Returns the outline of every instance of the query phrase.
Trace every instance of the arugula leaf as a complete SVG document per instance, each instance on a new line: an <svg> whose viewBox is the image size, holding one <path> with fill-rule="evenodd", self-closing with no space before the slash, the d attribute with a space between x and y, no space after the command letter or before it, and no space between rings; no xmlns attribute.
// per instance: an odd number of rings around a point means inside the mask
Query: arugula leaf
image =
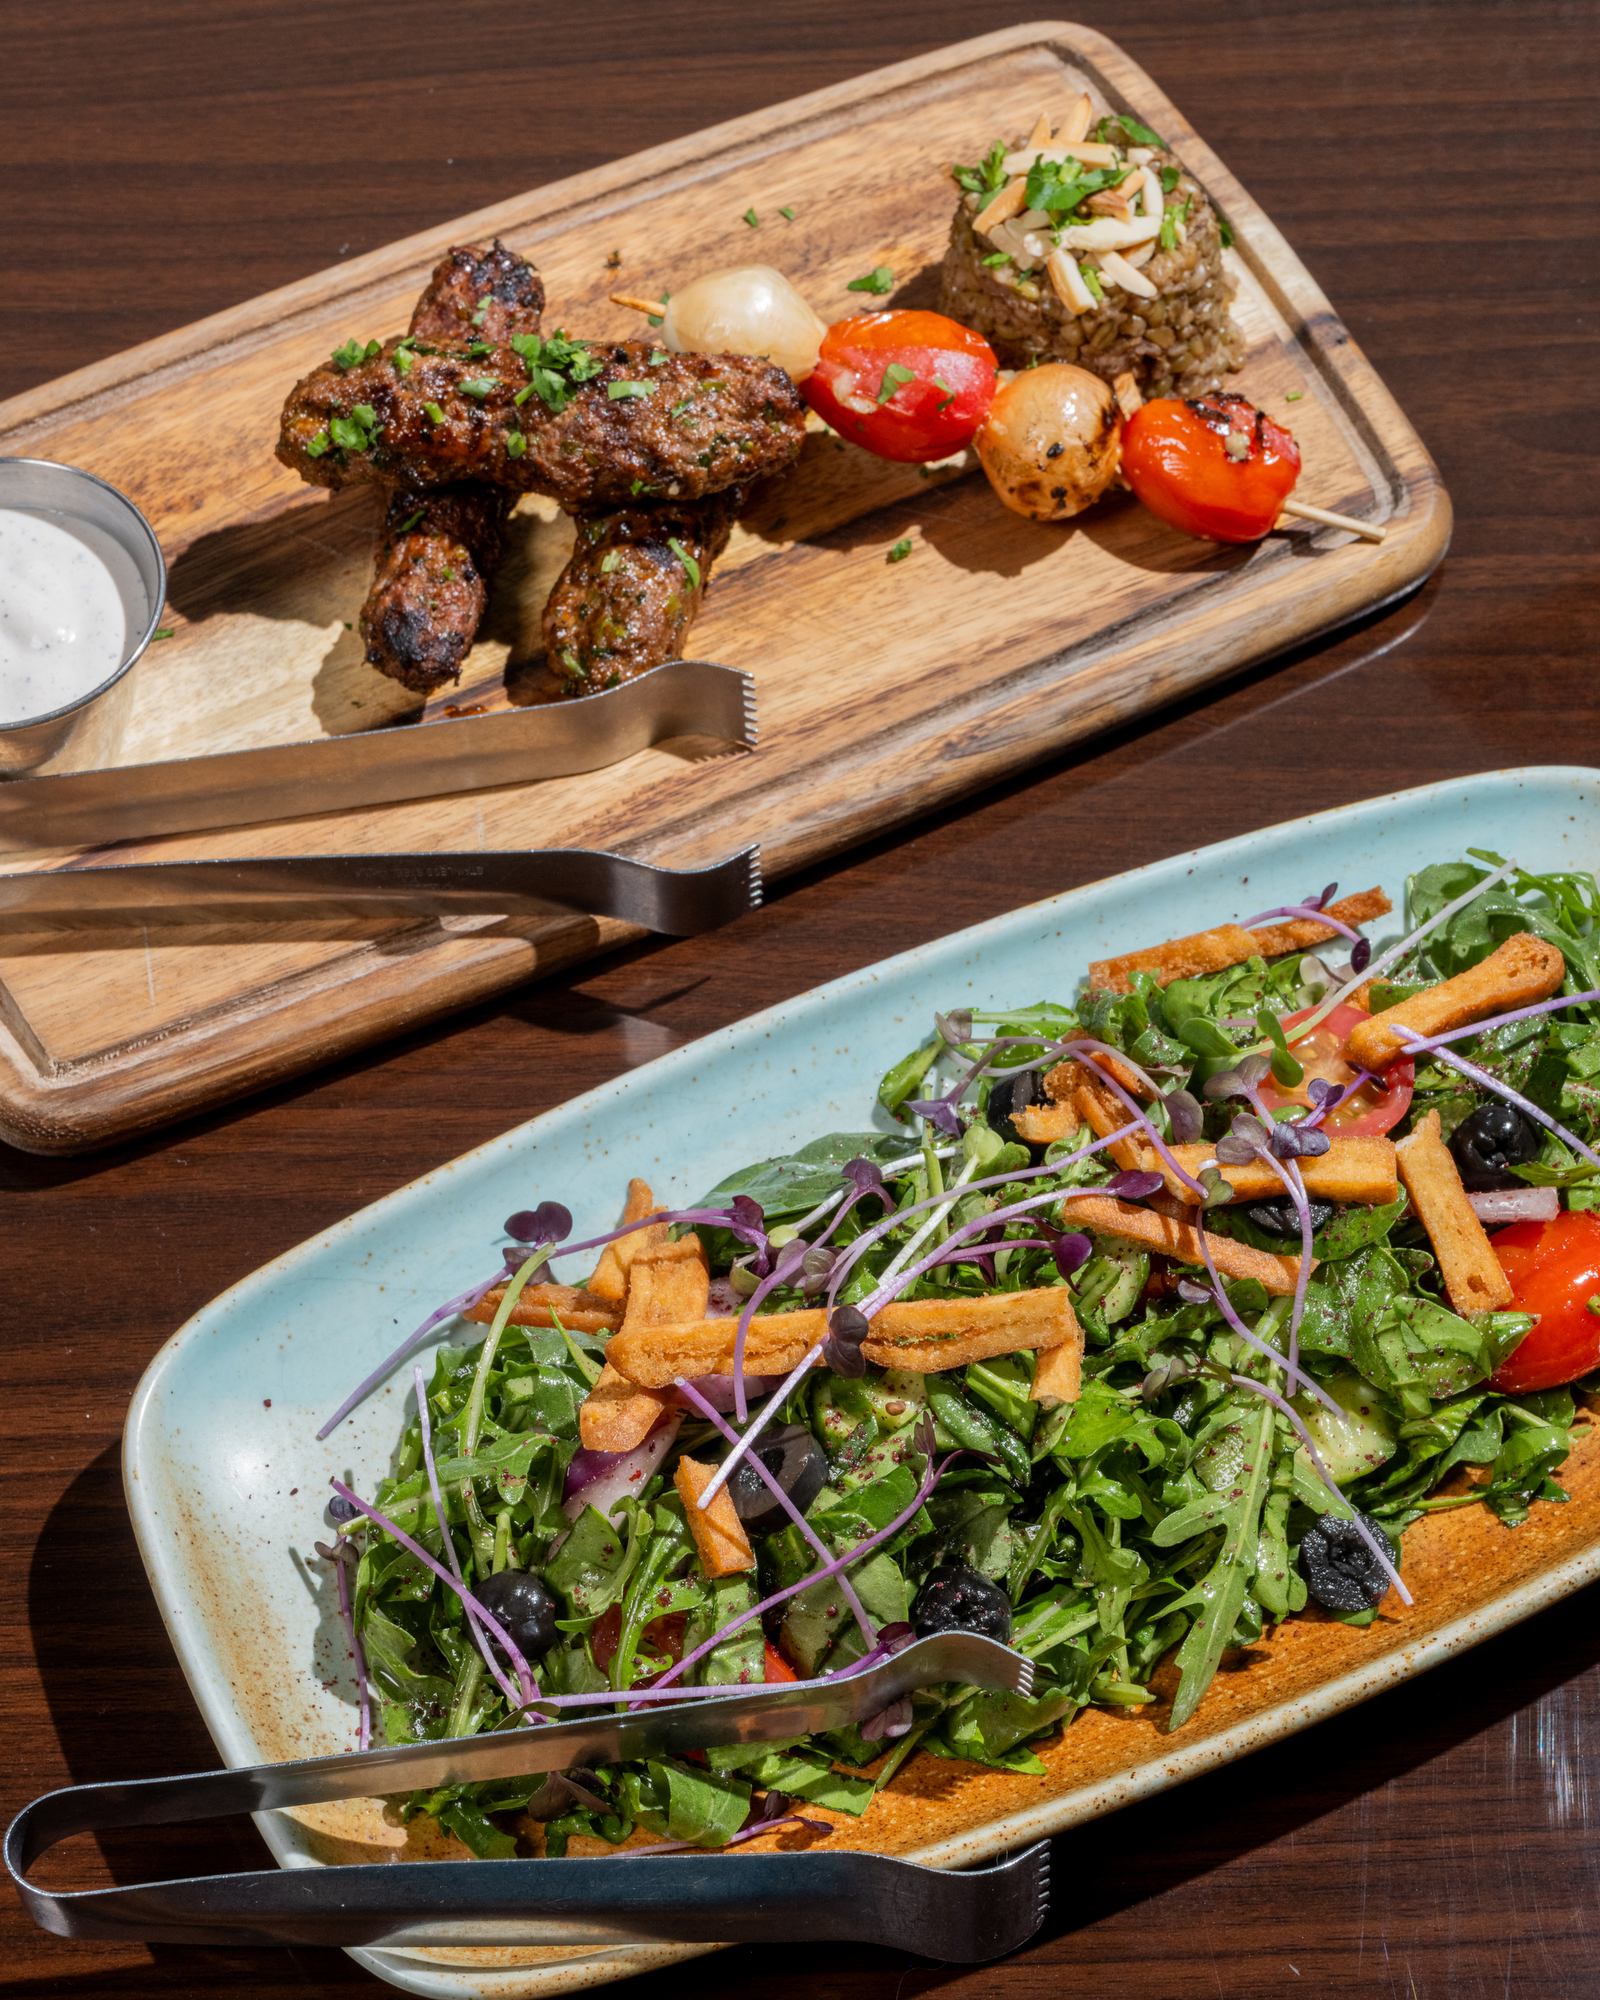
<svg viewBox="0 0 1600 2000"><path fill-rule="evenodd" d="M900 1136L867 1132L863 1133L831 1133L800 1148L795 1154L762 1160L734 1172L691 1205L695 1207L724 1207L741 1194L759 1202L767 1219L808 1212L840 1185L842 1166L858 1156L879 1165L907 1153L907 1140Z"/></svg>
<svg viewBox="0 0 1600 2000"><path fill-rule="evenodd" d="M633 1819L660 1837L687 1841L706 1848L722 1847L743 1824L749 1809L751 1785L734 1776L698 1768L669 1757L647 1759L643 1766L624 1766L621 1775L621 1792Z"/></svg>

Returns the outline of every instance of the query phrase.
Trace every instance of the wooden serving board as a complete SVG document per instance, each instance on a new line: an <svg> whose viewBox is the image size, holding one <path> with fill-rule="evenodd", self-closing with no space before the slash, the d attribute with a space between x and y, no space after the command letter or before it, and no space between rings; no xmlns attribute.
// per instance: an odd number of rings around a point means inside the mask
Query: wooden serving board
<svg viewBox="0 0 1600 2000"><path fill-rule="evenodd" d="M694 656L748 669L757 681L762 739L754 754L680 741L583 777L76 853L6 855L7 868L223 855L595 845L680 864L713 860L757 838L768 876L781 875L1393 598L1426 577L1448 545L1449 505L1427 452L1285 240L1148 77L1104 36L1051 22L984 36L531 193L276 292L0 405L0 451L84 465L127 492L152 520L171 564L170 638L146 655L120 757L126 764L427 721L429 714L520 705L545 693L538 614L570 545L570 529L542 502L518 508L512 551L461 684L427 709L362 664L354 621L367 586L380 509L370 490L333 495L303 487L271 455L285 390L343 339L401 328L430 268L450 244L501 235L543 272L550 325L605 337L638 332L639 321L606 298L618 285L653 296L707 270L760 259L780 266L828 320L870 306L847 282L883 263L899 281L889 304L931 305L955 197L946 171L1088 90L1162 131L1231 219L1248 357L1237 386L1296 430L1306 462L1299 497L1388 526L1381 546L1309 529L1274 535L1253 549L1223 550L1170 532L1122 494L1063 527L1010 515L964 460L935 471L891 467L823 434L738 529L691 639ZM491 917L361 923L330 913L325 923L48 932L0 937L0 1137L28 1151L84 1151L246 1092L620 942L624 926L592 920L521 924Z"/></svg>

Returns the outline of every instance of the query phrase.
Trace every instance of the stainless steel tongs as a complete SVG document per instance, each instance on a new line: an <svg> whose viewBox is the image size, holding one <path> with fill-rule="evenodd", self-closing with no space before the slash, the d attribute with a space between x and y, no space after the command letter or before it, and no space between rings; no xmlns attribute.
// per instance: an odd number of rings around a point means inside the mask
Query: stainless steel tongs
<svg viewBox="0 0 1600 2000"><path fill-rule="evenodd" d="M859 1851L648 1856L292 1868L82 1891L44 1891L27 1880L27 1871L44 1851L72 1834L271 1810L739 1743L778 1742L867 1720L916 1688L952 1681L1027 1698L1033 1669L1021 1655L976 1634L952 1632L925 1639L870 1670L813 1686L771 1688L597 1715L475 1737L235 1770L57 1790L24 1807L6 1832L4 1861L34 1921L57 1935L225 1945L510 1946L613 1946L649 1939L702 1942L772 1941L805 1937L881 1942L950 1961L978 1962L1014 1949L1040 1926L1048 1904L1048 1848L1042 1841L995 1867L958 1874Z"/></svg>

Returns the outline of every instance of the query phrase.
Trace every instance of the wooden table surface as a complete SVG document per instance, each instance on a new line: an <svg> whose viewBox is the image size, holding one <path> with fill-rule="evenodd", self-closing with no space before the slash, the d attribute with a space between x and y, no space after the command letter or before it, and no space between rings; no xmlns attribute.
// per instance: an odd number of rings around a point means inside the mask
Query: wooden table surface
<svg viewBox="0 0 1600 2000"><path fill-rule="evenodd" d="M117 1453L128 1396L158 1345L210 1296L302 1238L523 1118L766 1004L971 922L1186 847L1418 782L1508 765L1585 762L1598 751L1595 524L1596 8L1575 0L1152 0L1082 10L1152 72L1288 234L1436 455L1456 507L1455 549L1429 586L1403 606L794 882L730 931L635 949L135 1147L67 1162L0 1152L5 1719L2 1811L59 1784L199 1768L216 1763L153 1606L123 1509ZM705 0L694 8L599 0L582 11L409 0L58 1L10 13L1 68L0 397L504 195L1033 13L1025 7L875 0ZM1232 1768L1059 1841L1052 1918L1032 1946L1000 1965L965 1971L866 1947L740 1948L697 1963L687 1975L706 1994L833 1997L1242 1994L1564 1997L1599 1993L1594 1747L1600 1727L1600 1591L1594 1588L1417 1682ZM6 1902L4 1994L299 1996L375 1984L342 1954L71 1945L40 1933ZM154 1840L73 1845L83 1881L263 1864L252 1827L227 1824ZM672 1973L634 1984L639 2000L683 1988Z"/></svg>

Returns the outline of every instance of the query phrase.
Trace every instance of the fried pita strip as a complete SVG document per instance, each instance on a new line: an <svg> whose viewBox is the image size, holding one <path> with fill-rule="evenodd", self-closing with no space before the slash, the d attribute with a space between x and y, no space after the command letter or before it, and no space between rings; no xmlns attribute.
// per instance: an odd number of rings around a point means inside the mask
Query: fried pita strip
<svg viewBox="0 0 1600 2000"><path fill-rule="evenodd" d="M1471 1314L1504 1309L1512 1303L1512 1286L1466 1194L1453 1157L1442 1139L1438 1110L1431 1110L1396 1148L1400 1174L1435 1251L1449 1301L1458 1313Z"/></svg>
<svg viewBox="0 0 1600 2000"><path fill-rule="evenodd" d="M626 1297L629 1267L640 1250L667 1241L668 1225L656 1224L648 1228L633 1231L605 1246L588 1284L589 1290L620 1309ZM639 1222L656 1210L655 1198L647 1182L636 1177L629 1180L628 1194L622 1217L624 1223Z"/></svg>
<svg viewBox="0 0 1600 2000"><path fill-rule="evenodd" d="M579 1410L580 1441L585 1449L617 1453L631 1451L644 1441L664 1412L678 1402L674 1391L660 1392L639 1388L607 1363Z"/></svg>
<svg viewBox="0 0 1600 2000"><path fill-rule="evenodd" d="M1074 1093L1075 1107L1097 1136L1103 1138L1127 1125L1130 1119L1127 1109L1095 1074L1093 1066L1082 1065L1082 1075ZM1141 1138L1131 1135L1112 1144L1108 1150L1118 1165L1126 1170L1140 1171L1153 1169L1156 1156Z"/></svg>
<svg viewBox="0 0 1600 2000"><path fill-rule="evenodd" d="M604 1299L585 1289L550 1283L526 1285L512 1308L507 1324L527 1326L553 1326L557 1314L562 1325L572 1331L591 1332L614 1331L621 1323L620 1314ZM491 1324L508 1288L501 1283L463 1313L462 1317L477 1323Z"/></svg>
<svg viewBox="0 0 1600 2000"><path fill-rule="evenodd" d="M1083 1339L1067 1288L1061 1286L972 1298L890 1303L875 1318L861 1351L873 1364L931 1374L1022 1349L1055 1350L1072 1344L1081 1358Z"/></svg>
<svg viewBox="0 0 1600 2000"><path fill-rule="evenodd" d="M1330 1135L1330 1151L1316 1158L1304 1157L1298 1161L1307 1193L1325 1201L1376 1206L1395 1201L1398 1193L1395 1145L1387 1139ZM1285 1191L1281 1179L1264 1163L1220 1166L1219 1170L1233 1189L1232 1202L1281 1198ZM1169 1150L1180 1166L1197 1180L1201 1165L1215 1162L1215 1148L1201 1143L1169 1145ZM1172 1170L1157 1158L1151 1161L1152 1170L1162 1171L1172 1193L1182 1200L1189 1194Z"/></svg>
<svg viewBox="0 0 1600 2000"><path fill-rule="evenodd" d="M1527 932L1514 934L1477 965L1375 1015L1352 1031L1345 1044L1346 1060L1379 1074L1406 1052L1407 1044L1390 1030L1397 1024L1426 1037L1547 998L1558 990L1565 975L1565 958L1559 949Z"/></svg>
<svg viewBox="0 0 1600 2000"><path fill-rule="evenodd" d="M692 1379L709 1374L732 1374L738 1317L726 1316L669 1326L642 1327L617 1333L607 1347L607 1361L631 1381L646 1388L664 1388L680 1377ZM794 1312L754 1316L750 1324L744 1356L747 1375L786 1374L826 1332L825 1314L819 1309L805 1309Z"/></svg>
<svg viewBox="0 0 1600 2000"><path fill-rule="evenodd" d="M1068 1103L1021 1106L1011 1114L1012 1124L1020 1139L1032 1145L1047 1145L1075 1133L1083 1122L1074 1106Z"/></svg>
<svg viewBox="0 0 1600 2000"><path fill-rule="evenodd" d="M1065 1402L1075 1402L1081 1393L1082 1335L1077 1342L1070 1341L1038 1354L1030 1398L1046 1410Z"/></svg>
<svg viewBox="0 0 1600 2000"><path fill-rule="evenodd" d="M1337 935L1330 927L1310 919L1289 919L1274 925L1253 930L1257 950L1262 957L1280 956L1296 950L1304 951ZM1340 900L1327 906L1329 914L1351 928L1357 928L1390 913L1392 909L1391 901L1381 889L1375 888Z"/></svg>
<svg viewBox="0 0 1600 2000"><path fill-rule="evenodd" d="M704 1511L697 1505L699 1497L715 1474L716 1468L685 1457L680 1459L673 1480L683 1501L687 1520L708 1577L717 1578L755 1568L755 1557L725 1485Z"/></svg>
<svg viewBox="0 0 1600 2000"><path fill-rule="evenodd" d="M1181 978L1205 976L1258 955L1268 958L1288 950L1304 949L1338 935L1329 925L1299 919L1250 932L1237 925L1226 925L1089 965L1089 990L1128 993L1134 972L1148 972L1163 986ZM1327 913L1352 927L1386 913L1391 906L1381 890L1374 889L1331 903Z"/></svg>
<svg viewBox="0 0 1600 2000"><path fill-rule="evenodd" d="M697 1235L691 1233L677 1241L646 1245L635 1254L628 1271L628 1292L621 1330L627 1335L653 1326L672 1325L702 1319L706 1312L710 1279L705 1253Z"/></svg>
<svg viewBox="0 0 1600 2000"><path fill-rule="evenodd" d="M1185 1263L1204 1265L1200 1230L1192 1223L1108 1196L1087 1196L1066 1200L1059 1214L1062 1226L1131 1241ZM1270 1294L1289 1295L1295 1290L1300 1258L1270 1254L1227 1238L1205 1233L1205 1242L1218 1273L1228 1278L1258 1280Z"/></svg>

